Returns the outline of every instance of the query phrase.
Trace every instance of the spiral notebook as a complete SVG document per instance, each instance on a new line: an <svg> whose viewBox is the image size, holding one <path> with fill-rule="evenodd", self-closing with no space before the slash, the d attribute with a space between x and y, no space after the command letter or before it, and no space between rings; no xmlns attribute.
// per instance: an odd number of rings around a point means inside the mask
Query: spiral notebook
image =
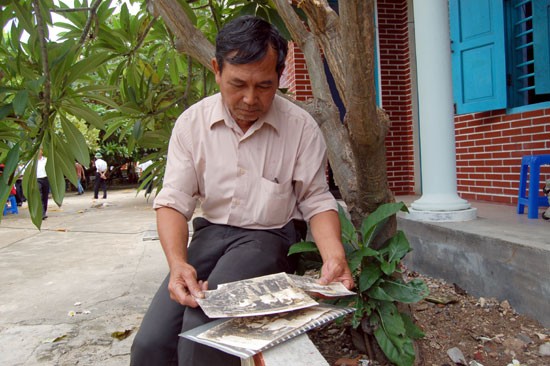
<svg viewBox="0 0 550 366"><path fill-rule="evenodd" d="M349 307L339 307L322 304L315 306L282 313L256 316L220 319L180 334L180 336L218 349L241 358L245 359L295 337L308 331L356 310Z"/></svg>

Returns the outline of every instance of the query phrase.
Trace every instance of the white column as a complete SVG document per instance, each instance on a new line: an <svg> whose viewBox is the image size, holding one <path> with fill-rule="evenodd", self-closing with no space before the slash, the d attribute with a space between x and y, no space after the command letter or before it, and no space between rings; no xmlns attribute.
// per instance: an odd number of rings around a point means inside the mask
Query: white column
<svg viewBox="0 0 550 366"><path fill-rule="evenodd" d="M460 198L457 193L456 174L456 153L455 144L451 60L448 1L444 0L414 0L413 4L417 68L420 144L422 184L422 197L411 204L411 218L433 221L462 221L475 218L476 212L466 200Z"/></svg>

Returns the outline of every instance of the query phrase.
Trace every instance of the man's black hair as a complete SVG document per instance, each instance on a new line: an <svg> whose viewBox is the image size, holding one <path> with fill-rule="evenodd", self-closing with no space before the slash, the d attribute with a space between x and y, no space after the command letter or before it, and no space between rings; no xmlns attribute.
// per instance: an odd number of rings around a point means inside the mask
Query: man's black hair
<svg viewBox="0 0 550 366"><path fill-rule="evenodd" d="M275 27L268 22L260 18L253 16L241 16L229 22L221 29L216 38L216 59L221 73L225 61L231 64L246 64L255 62L260 60L266 55L269 46L277 52L277 60L276 71L280 77L285 65L285 61L288 50L287 41L283 38Z"/></svg>

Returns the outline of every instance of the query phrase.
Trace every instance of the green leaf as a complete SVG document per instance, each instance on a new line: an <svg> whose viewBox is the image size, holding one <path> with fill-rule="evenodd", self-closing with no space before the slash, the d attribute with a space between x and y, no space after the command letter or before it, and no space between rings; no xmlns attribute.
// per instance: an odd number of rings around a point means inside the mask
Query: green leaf
<svg viewBox="0 0 550 366"><path fill-rule="evenodd" d="M46 168L47 176L51 190L52 196L57 205L61 206L64 197L66 186L64 177L59 160L61 160L57 151L58 146L56 142L55 135L52 135L52 140L47 150L45 149L44 153L47 157Z"/></svg>
<svg viewBox="0 0 550 366"><path fill-rule="evenodd" d="M64 101L62 104L62 108L66 110L70 114L80 119L83 119L90 124L99 129L104 129L104 123L101 117L95 111L84 105L80 105L74 104L68 101Z"/></svg>
<svg viewBox="0 0 550 366"><path fill-rule="evenodd" d="M373 323L378 325L374 333L378 343L390 361L396 365L401 366L409 366L413 365L415 357L414 349L412 341L406 334L405 324L396 306L392 303L381 303L377 311L373 316Z"/></svg>
<svg viewBox="0 0 550 366"><path fill-rule="evenodd" d="M2 120L6 118L9 115L15 112L13 110L13 106L10 102L10 104L7 104L0 106L0 120Z"/></svg>
<svg viewBox="0 0 550 366"><path fill-rule="evenodd" d="M388 336L382 328L377 328L374 332L375 337L377 341L387 358L394 364L398 366L412 366L414 363L414 349L410 340L405 339L401 342L398 342L398 345L394 344L393 337ZM412 348L412 354L410 353Z"/></svg>
<svg viewBox="0 0 550 366"><path fill-rule="evenodd" d="M367 292L367 296L370 298L378 300L391 302L396 300L385 292L381 287L374 284ZM382 280L380 280L376 283L380 283L378 284L385 282Z"/></svg>
<svg viewBox="0 0 550 366"><path fill-rule="evenodd" d="M420 327L417 326L407 314L401 313L401 316L405 327L406 333L407 336L414 339L419 339L424 338L425 334Z"/></svg>
<svg viewBox="0 0 550 366"><path fill-rule="evenodd" d="M195 14L195 13L186 0L178 0L178 2L182 7L182 8L193 25L196 25L197 23L197 18Z"/></svg>
<svg viewBox="0 0 550 366"><path fill-rule="evenodd" d="M120 9L120 25L123 30L128 31L129 31L129 22L130 24L129 17L129 11L126 3L123 3L122 7Z"/></svg>
<svg viewBox="0 0 550 366"><path fill-rule="evenodd" d="M403 231L398 230L394 236L389 239L387 246L380 250L380 254L387 255L387 260L390 262L399 262L411 249L410 245Z"/></svg>
<svg viewBox="0 0 550 366"><path fill-rule="evenodd" d="M314 242L308 241L303 241L293 244L290 248L288 254L289 255L306 252L319 252L318 248Z"/></svg>
<svg viewBox="0 0 550 366"><path fill-rule="evenodd" d="M177 64L175 60L171 60L173 61L169 61L169 73L170 79L172 84L177 85L179 84L179 76L177 68Z"/></svg>
<svg viewBox="0 0 550 366"><path fill-rule="evenodd" d="M90 159L88 147L85 138L77 127L67 119L64 115L60 114L61 125L68 142L68 147L72 154L79 162L85 166L90 166Z"/></svg>
<svg viewBox="0 0 550 366"><path fill-rule="evenodd" d="M38 188L37 177L36 173L37 165L37 160L33 159L27 166L22 183L24 192L27 199L29 212L33 223L36 227L40 229L42 221L42 204L40 194Z"/></svg>
<svg viewBox="0 0 550 366"><path fill-rule="evenodd" d="M364 258L367 257L377 256L378 254L379 253L375 250L368 247L363 247L355 251L350 255L348 260L348 264L352 273L356 271L360 266Z"/></svg>
<svg viewBox="0 0 550 366"><path fill-rule="evenodd" d="M395 272L396 268L398 263L397 263L394 261L389 262L387 261L382 260L380 264L380 267L383 272L387 275L389 276Z"/></svg>
<svg viewBox="0 0 550 366"><path fill-rule="evenodd" d="M104 52L106 53L95 53L91 56L81 60L72 66L71 67L65 81L67 85L81 78L88 73L93 72L111 58L114 56L110 53Z"/></svg>
<svg viewBox="0 0 550 366"><path fill-rule="evenodd" d="M64 176L68 178L71 183L76 186L77 184L77 177L74 158L72 154L68 149L67 144L60 140L59 139L59 144L56 149L57 161L59 165Z"/></svg>
<svg viewBox="0 0 550 366"><path fill-rule="evenodd" d="M357 233L354 226L348 218L344 209L339 203L338 206L338 212L341 228L341 233L342 241L345 246L350 246L355 249L359 248L358 247L358 240Z"/></svg>
<svg viewBox="0 0 550 366"><path fill-rule="evenodd" d="M3 181L7 186L10 182L10 178L16 169L19 162L20 146L17 142L10 150L7 155L6 159L4 163L5 164L3 172L1 176Z"/></svg>
<svg viewBox="0 0 550 366"><path fill-rule="evenodd" d="M370 263L366 265L361 269L361 274L359 280L359 289L361 293L369 289L381 276L382 272L378 266L374 263Z"/></svg>
<svg viewBox="0 0 550 366"><path fill-rule="evenodd" d="M9 183L5 182L4 183L4 179L0 179L0 203L3 211L3 208L6 203L9 196L11 192L11 186ZM0 218L1 220L1 216L0 214Z"/></svg>
<svg viewBox="0 0 550 366"><path fill-rule="evenodd" d="M23 7L23 5L18 1L14 1L12 2L15 11L17 15L17 20L29 34L32 34L35 29L35 26L32 20L33 18L33 12L30 6L30 2L27 3L27 8Z"/></svg>
<svg viewBox="0 0 550 366"><path fill-rule="evenodd" d="M397 203L388 203L381 205L373 212L366 218L363 221L360 230L363 240L363 245L369 246L371 242L375 239L378 233L382 228L388 218L394 215L400 211L407 211L407 206L402 202Z"/></svg>
<svg viewBox="0 0 550 366"><path fill-rule="evenodd" d="M15 96L13 100L13 108L16 115L20 116L24 115L28 102L28 97L29 95L28 90L20 90Z"/></svg>
<svg viewBox="0 0 550 366"><path fill-rule="evenodd" d="M381 288L384 292L386 294L397 301L404 303L415 303L425 298L429 293L428 287L422 280L418 279L414 279L411 281L406 283L401 281L394 280L394 281L387 280L380 285Z"/></svg>
<svg viewBox="0 0 550 366"><path fill-rule="evenodd" d="M377 312L380 318L381 324L387 334L392 335L399 335L404 336L406 333L404 324L399 312L397 308L394 303L388 302L383 302L378 306Z"/></svg>

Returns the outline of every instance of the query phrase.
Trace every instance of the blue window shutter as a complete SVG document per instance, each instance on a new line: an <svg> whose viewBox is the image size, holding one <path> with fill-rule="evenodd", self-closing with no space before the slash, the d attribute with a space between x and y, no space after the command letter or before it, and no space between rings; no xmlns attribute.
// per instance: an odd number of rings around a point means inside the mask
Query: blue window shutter
<svg viewBox="0 0 550 366"><path fill-rule="evenodd" d="M453 90L457 114L469 113L506 108L506 83L505 44L503 0L450 0L450 18L453 78Z"/></svg>
<svg viewBox="0 0 550 366"><path fill-rule="evenodd" d="M550 0L535 0L533 3L533 29L535 72L535 94L543 94L550 93Z"/></svg>

